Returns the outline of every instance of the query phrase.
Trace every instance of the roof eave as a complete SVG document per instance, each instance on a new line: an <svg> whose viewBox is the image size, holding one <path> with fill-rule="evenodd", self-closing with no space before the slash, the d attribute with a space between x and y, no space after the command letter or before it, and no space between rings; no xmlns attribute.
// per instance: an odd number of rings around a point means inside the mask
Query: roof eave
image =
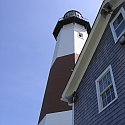
<svg viewBox="0 0 125 125"><path fill-rule="evenodd" d="M66 97L70 96L75 91L76 91L84 74L95 51L106 27L109 20L111 16L111 14L108 14L105 19L100 13L100 11L99 11L96 19L90 34L82 51L78 61L70 78L64 91L63 92L61 100L67 102ZM116 7L117 0L105 0L102 5L101 8L106 4L104 3L111 2L112 5ZM125 0L120 0L123 1Z"/></svg>

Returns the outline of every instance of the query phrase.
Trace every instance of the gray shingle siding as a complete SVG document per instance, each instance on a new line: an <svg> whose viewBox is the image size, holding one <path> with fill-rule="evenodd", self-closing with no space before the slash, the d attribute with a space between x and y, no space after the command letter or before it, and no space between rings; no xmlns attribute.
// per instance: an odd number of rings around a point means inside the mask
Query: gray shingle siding
<svg viewBox="0 0 125 125"><path fill-rule="evenodd" d="M76 103L75 104L75 125L125 125L125 45L121 45L117 42L116 44L114 41L111 30L109 24L108 24L102 37L98 46L90 63L82 79L78 89L77 90L78 95L78 99ZM110 64L112 67L116 88L118 96L118 99L115 101L109 106L106 109L99 113L98 106L96 90L96 86L95 81L100 75ZM115 10L112 17L111 16L111 20L123 5L125 9L125 2L121 5Z"/></svg>

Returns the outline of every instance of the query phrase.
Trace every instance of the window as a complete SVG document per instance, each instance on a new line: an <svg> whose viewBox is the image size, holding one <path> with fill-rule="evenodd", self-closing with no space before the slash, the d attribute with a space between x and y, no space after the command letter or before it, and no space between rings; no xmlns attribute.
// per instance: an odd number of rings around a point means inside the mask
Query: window
<svg viewBox="0 0 125 125"><path fill-rule="evenodd" d="M83 39L83 33L79 32L78 35L78 37Z"/></svg>
<svg viewBox="0 0 125 125"><path fill-rule="evenodd" d="M103 110L107 107L115 100L116 100L117 96L117 94L114 80L112 71L111 66L111 65L97 78L96 83L97 94L98 102L99 112Z"/></svg>
<svg viewBox="0 0 125 125"><path fill-rule="evenodd" d="M125 11L123 7L122 7L112 21L111 21L110 25L111 29L115 42L119 41L118 40L122 35L125 31Z"/></svg>

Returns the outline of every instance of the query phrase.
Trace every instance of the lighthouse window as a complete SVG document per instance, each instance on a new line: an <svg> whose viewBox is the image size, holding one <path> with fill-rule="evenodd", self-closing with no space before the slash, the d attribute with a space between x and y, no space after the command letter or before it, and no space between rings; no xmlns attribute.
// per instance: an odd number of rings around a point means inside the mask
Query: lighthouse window
<svg viewBox="0 0 125 125"><path fill-rule="evenodd" d="M78 35L78 37L83 38L83 34L79 32Z"/></svg>

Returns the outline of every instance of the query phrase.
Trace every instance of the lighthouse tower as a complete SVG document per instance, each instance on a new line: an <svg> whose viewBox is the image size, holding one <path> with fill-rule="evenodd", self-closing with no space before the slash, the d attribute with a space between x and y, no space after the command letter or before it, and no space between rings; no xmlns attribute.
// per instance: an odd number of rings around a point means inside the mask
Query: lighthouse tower
<svg viewBox="0 0 125 125"><path fill-rule="evenodd" d="M46 89L40 114L39 121L39 125L68 125L72 124L72 107L67 105L66 103L61 101L60 99L64 89L66 86L78 58L89 34L91 29L90 26L89 22L85 20L79 12L75 10L71 10L66 13L65 14L57 23L55 28L53 32L53 34L56 40L56 45L54 54L52 64L49 75Z"/></svg>

